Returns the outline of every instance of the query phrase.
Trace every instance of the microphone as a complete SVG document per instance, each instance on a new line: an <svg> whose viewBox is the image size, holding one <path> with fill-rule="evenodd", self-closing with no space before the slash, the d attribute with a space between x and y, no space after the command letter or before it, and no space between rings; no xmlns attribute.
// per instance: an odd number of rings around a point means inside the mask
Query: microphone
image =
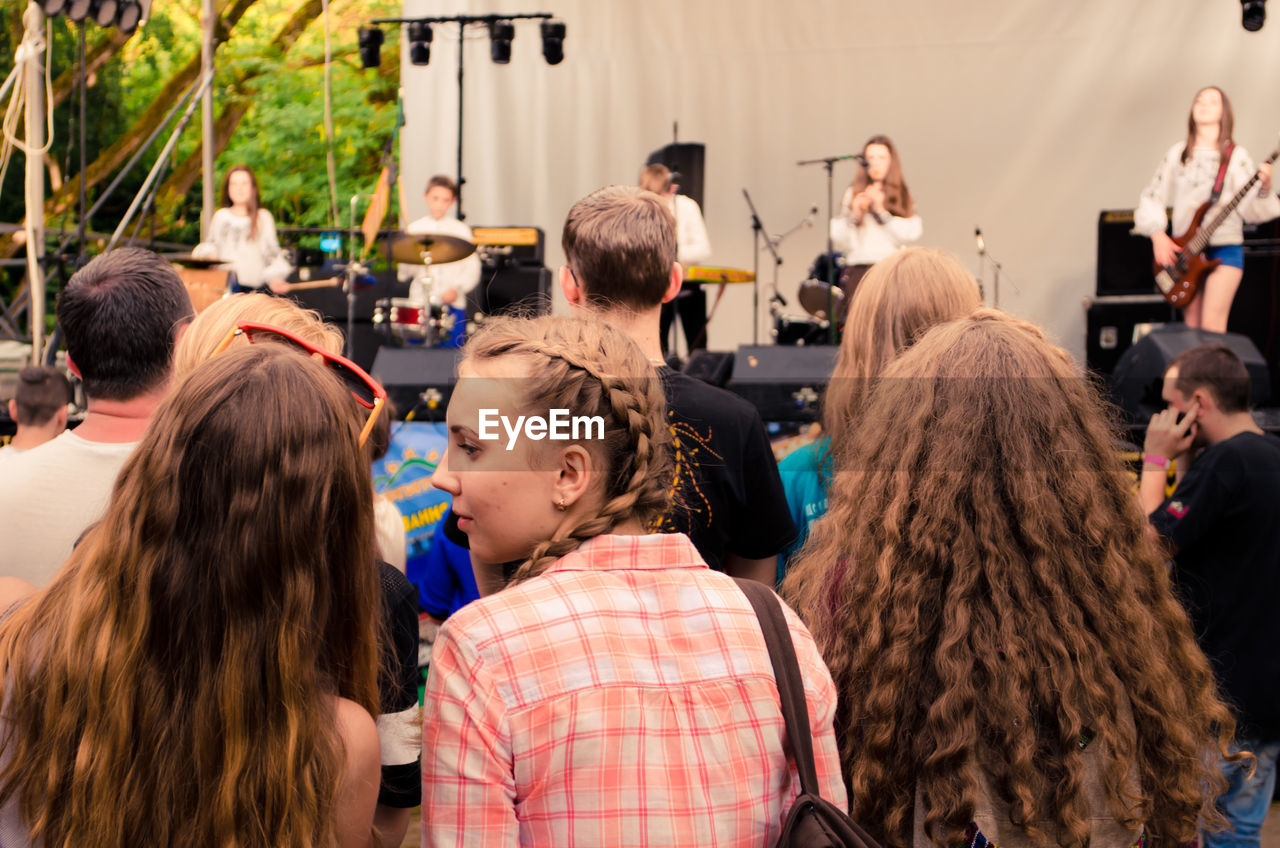
<svg viewBox="0 0 1280 848"><path fill-rule="evenodd" d="M811 227L815 224L819 211L819 206L812 206L810 211L804 222L804 226Z"/></svg>
<svg viewBox="0 0 1280 848"><path fill-rule="evenodd" d="M784 307L788 305L787 301L775 288L775 290L771 298L772 301L776 301Z"/></svg>
<svg viewBox="0 0 1280 848"><path fill-rule="evenodd" d="M979 255L985 255L985 243L981 229L976 226L974 232L976 244Z"/></svg>

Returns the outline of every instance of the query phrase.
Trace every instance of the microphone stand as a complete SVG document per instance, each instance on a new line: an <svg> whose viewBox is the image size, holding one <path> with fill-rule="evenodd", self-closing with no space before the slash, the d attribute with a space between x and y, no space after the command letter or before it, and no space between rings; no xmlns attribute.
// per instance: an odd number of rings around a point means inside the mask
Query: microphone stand
<svg viewBox="0 0 1280 848"><path fill-rule="evenodd" d="M777 268L782 262L776 250L772 239L767 236L763 225L747 189L743 187L743 194L750 211L753 234L753 345L759 345L758 331L759 305L759 244L761 236L764 235L764 242L774 259L773 291L775 299L777 296Z"/></svg>
<svg viewBox="0 0 1280 848"><path fill-rule="evenodd" d="M1003 268L1002 264L986 249L985 242L980 228L975 228L975 234L977 242L979 261L979 274L978 281L981 298L985 299L982 282L985 263L989 262L991 266L993 275L993 307L999 308L999 292L1000 274Z"/></svg>
<svg viewBox="0 0 1280 848"><path fill-rule="evenodd" d="M861 153L836 156L797 161L797 166L822 164L826 172L827 188L827 228L826 251L828 262L828 314L831 318L829 326L829 342L833 345L838 343L834 292L838 282L834 257L834 249L830 231L830 222L833 217L833 169L835 162L861 158Z"/></svg>

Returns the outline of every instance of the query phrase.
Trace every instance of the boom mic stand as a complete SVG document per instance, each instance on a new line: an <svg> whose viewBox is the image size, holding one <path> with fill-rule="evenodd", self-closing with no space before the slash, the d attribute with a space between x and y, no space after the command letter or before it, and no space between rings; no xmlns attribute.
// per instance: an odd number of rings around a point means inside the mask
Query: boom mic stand
<svg viewBox="0 0 1280 848"><path fill-rule="evenodd" d="M753 345L759 345L758 331L759 327L759 244L761 236L764 235L764 242L774 260L773 289L774 293L773 297L777 299L777 268L782 262L776 250L772 239L767 236L763 225L747 189L743 187L743 194L750 211L753 235Z"/></svg>
<svg viewBox="0 0 1280 848"><path fill-rule="evenodd" d="M822 164L826 170L827 192L827 231L826 248L828 260L828 315L832 317L829 326L829 342L833 345L837 344L837 322L835 318L835 299L834 292L838 282L838 276L834 259L834 249L830 231L830 222L834 216L833 185L833 167L836 162L847 160L862 160L861 154L850 154L798 161L797 166Z"/></svg>

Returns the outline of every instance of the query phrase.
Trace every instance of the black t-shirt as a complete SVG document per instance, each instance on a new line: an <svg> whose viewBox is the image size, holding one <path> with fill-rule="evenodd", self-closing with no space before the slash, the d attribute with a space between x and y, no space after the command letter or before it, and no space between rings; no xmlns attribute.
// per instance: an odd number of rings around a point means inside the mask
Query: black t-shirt
<svg viewBox="0 0 1280 848"><path fill-rule="evenodd" d="M383 716L395 716L416 707L418 700L418 608L416 588L402 573L389 564L379 561L383 622L391 641L382 643L379 674L380 709ZM380 734L383 750L382 780L377 803L394 808L413 808L421 802L420 746L390 745Z"/></svg>
<svg viewBox="0 0 1280 848"><path fill-rule="evenodd" d="M658 528L663 532L685 532L712 569L723 570L722 559L727 552L751 559L773 557L786 548L796 536L777 467L764 426L755 407L738 396L671 369L661 367L660 372L668 404L668 418L674 438L676 476L672 506Z"/></svg>
<svg viewBox="0 0 1280 848"><path fill-rule="evenodd" d="M1175 558L1175 583L1190 614L1199 642L1213 663L1225 695L1236 705L1244 734L1273 739L1280 738L1280 586L1280 439L1255 433L1243 433L1207 447L1193 463L1171 497L1149 516L1156 529L1180 549Z"/></svg>

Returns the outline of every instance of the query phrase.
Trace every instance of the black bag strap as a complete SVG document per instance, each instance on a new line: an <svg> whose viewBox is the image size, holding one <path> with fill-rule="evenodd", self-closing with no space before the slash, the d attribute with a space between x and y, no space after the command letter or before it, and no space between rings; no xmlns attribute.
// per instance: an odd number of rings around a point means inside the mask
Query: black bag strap
<svg viewBox="0 0 1280 848"><path fill-rule="evenodd" d="M1226 174L1229 163L1235 147L1234 142L1230 142L1227 146L1221 157L1220 167L1208 202L1211 207L1217 203L1223 189Z"/></svg>
<svg viewBox="0 0 1280 848"><path fill-rule="evenodd" d="M793 753L803 793L820 798L812 738L802 676L789 628L779 600L770 588L754 580L734 578L756 612L772 664L787 735Z"/></svg>

